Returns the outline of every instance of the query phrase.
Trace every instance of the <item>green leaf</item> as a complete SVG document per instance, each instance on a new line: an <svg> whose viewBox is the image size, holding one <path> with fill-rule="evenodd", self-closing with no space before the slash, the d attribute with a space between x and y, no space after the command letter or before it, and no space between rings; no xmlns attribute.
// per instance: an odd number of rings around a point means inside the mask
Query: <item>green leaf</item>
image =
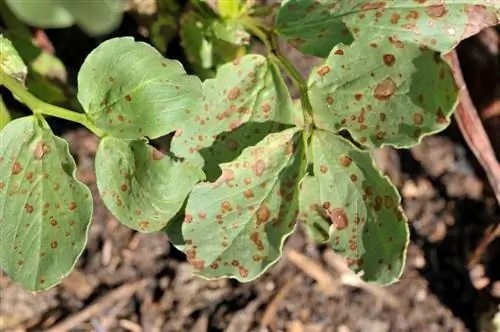
<svg viewBox="0 0 500 332"><path fill-rule="evenodd" d="M322 242L329 241L333 249L345 258L350 268L356 272L363 271L363 280L387 284L397 281L403 271L409 234L407 222L400 206L400 196L387 178L382 175L376 167L370 154L360 150L340 136L320 130L315 130L312 139L312 147L314 158L314 176L308 176L303 179L300 186L300 212L299 217L308 227L311 235Z"/></svg>
<svg viewBox="0 0 500 332"><path fill-rule="evenodd" d="M231 61L240 56L243 56L246 52L246 48L240 45L246 44L249 37L239 24L217 20L217 18L203 16L195 11L187 11L181 18L181 29L180 31L181 43L188 61L192 65L195 72L200 76L204 78L211 78L215 76L216 69L227 62Z"/></svg>
<svg viewBox="0 0 500 332"><path fill-rule="evenodd" d="M67 142L54 135L44 120L31 116L15 120L9 123L0 134L0 222L2 231L0 233L0 266L27 290L36 291L46 289L60 282L61 278L69 274L84 249L92 213L92 197L89 189L75 177L75 163L69 152Z"/></svg>
<svg viewBox="0 0 500 332"><path fill-rule="evenodd" d="M96 171L98 188L104 203L116 218L125 225L133 229L143 232L153 232L164 228L180 209L189 193L197 182L204 179L202 170L186 162L178 162L167 156L150 146L143 140L130 141L107 137L101 141L96 158Z"/></svg>
<svg viewBox="0 0 500 332"><path fill-rule="evenodd" d="M11 119L11 117L8 110L7 109L5 104L4 104L2 96L0 96L0 130L4 128L6 125Z"/></svg>
<svg viewBox="0 0 500 332"><path fill-rule="evenodd" d="M326 57L332 48L339 43L349 44L356 38L363 35L375 37L380 36L389 37L395 42L407 45L412 43L428 47L446 54L462 40L477 33L483 28L498 24L500 16L500 6L497 1L485 0L435 0L417 1L413 0L379 1L355 0L350 1L340 0L289 0L283 2L282 6L276 17L275 25L280 33L293 45L303 52L322 57Z"/></svg>
<svg viewBox="0 0 500 332"><path fill-rule="evenodd" d="M303 176L305 167L302 134L296 127L279 133L270 134L256 146L247 148L234 162L220 165L223 170L221 177L214 183L202 183L197 185L188 198L182 232L185 245L180 247L186 252L188 261L194 266L196 274L206 278L232 277L241 281L249 281L258 277L281 256L284 241L293 232L298 209L298 179Z"/></svg>
<svg viewBox="0 0 500 332"><path fill-rule="evenodd" d="M246 55L222 66L219 70L215 79L206 80L203 85L204 102L202 107L196 109L189 115L191 121L186 121L177 131L172 143L171 149L175 153L190 160L199 165L203 165L203 160L197 152L204 148L209 146L216 140L218 135L224 132L232 132L243 124L249 122L274 122L284 124L294 124L292 104L291 98L277 66L260 55ZM229 150L236 150L244 143L232 140L225 143Z"/></svg>
<svg viewBox="0 0 500 332"><path fill-rule="evenodd" d="M106 34L116 29L121 22L124 9L123 1L119 0L102 0L98 1L76 0L40 0L36 1L28 0L6 0L6 3L15 15L28 24L41 28L66 28L76 23L83 31L92 36L97 36Z"/></svg>
<svg viewBox="0 0 500 332"><path fill-rule="evenodd" d="M241 12L243 5L241 0L233 0L229 1L225 0L218 0L217 3L217 8L219 13L221 17L226 18L234 18L238 16Z"/></svg>
<svg viewBox="0 0 500 332"><path fill-rule="evenodd" d="M398 147L409 147L419 142L422 137L442 130L449 124L449 118L454 109L458 91L455 85L450 67L435 51L412 44L407 44L402 48L385 38L371 39L358 39L349 46L339 45L334 48L324 64L313 70L308 82L310 99L313 109L314 122L318 128L336 132L346 128L358 142L371 146L392 145Z"/></svg>
<svg viewBox="0 0 500 332"><path fill-rule="evenodd" d="M227 21L214 21L213 26L214 35L219 39L235 45L242 45L249 44L250 40L250 36L245 30L243 26L236 20L229 20Z"/></svg>
<svg viewBox="0 0 500 332"><path fill-rule="evenodd" d="M197 77L187 75L182 66L178 61L166 59L153 47L143 42L135 42L133 38L125 37L111 39L103 43L90 53L82 66L78 75L78 98L85 111L98 128L116 137L130 139L145 137L156 138L176 130L179 126L187 122L188 114L199 111L201 100L201 82Z"/></svg>
<svg viewBox="0 0 500 332"><path fill-rule="evenodd" d="M14 78L23 83L24 83L27 75L27 68L22 59L10 41L2 35L0 35L0 70L1 74L5 74Z"/></svg>

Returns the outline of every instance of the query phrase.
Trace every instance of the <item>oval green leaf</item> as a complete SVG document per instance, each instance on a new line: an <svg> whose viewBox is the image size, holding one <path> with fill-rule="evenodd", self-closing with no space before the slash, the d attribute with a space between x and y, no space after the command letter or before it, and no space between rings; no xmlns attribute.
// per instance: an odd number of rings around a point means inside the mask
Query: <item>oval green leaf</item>
<svg viewBox="0 0 500 332"><path fill-rule="evenodd" d="M211 145L219 134L233 131L246 122L266 122L271 121L284 124L294 124L294 117L291 98L285 83L276 65L260 55L253 54L244 56L222 66L219 70L215 79L206 80L203 85L203 92L204 100L202 106L189 114L189 121L185 121L177 131L172 142L172 151L180 156L187 158L198 164L203 164L203 160L197 151ZM228 142L228 148L233 149L238 146L238 142Z"/></svg>
<svg viewBox="0 0 500 332"><path fill-rule="evenodd" d="M462 40L477 33L483 28L496 25L500 20L500 4L493 0L434 0L418 1L414 0L380 1L355 0L351 1L339 0L289 0L284 2L276 18L276 25L279 32L284 35L288 42L303 52L322 57L326 57L332 48L339 43L349 44L356 38L364 35L373 37L380 36L391 37L402 43L408 44L412 43L430 48L440 52L447 53Z"/></svg>
<svg viewBox="0 0 500 332"><path fill-rule="evenodd" d="M122 224L141 232L153 232L163 229L179 210L196 183L205 178L202 170L186 162L176 161L150 146L143 140L130 141L108 137L101 141L96 157L96 171L98 188L104 203L111 212Z"/></svg>
<svg viewBox="0 0 500 332"><path fill-rule="evenodd" d="M181 64L177 61L166 59L153 47L143 42L135 42L133 38L127 37L111 39L103 43L90 53L82 66L78 75L78 98L85 111L98 128L118 138L134 139L145 137L156 138L176 130L180 126L187 122L186 114L197 112L200 107L201 97L201 82L197 77L187 75Z"/></svg>
<svg viewBox="0 0 500 332"><path fill-rule="evenodd" d="M60 282L62 278L71 272L78 258L84 250L91 218L93 203L90 191L86 186L75 178L75 163L69 152L67 142L54 135L44 120L31 116L12 121L0 133L0 219L0 265L13 279L22 284L26 290L37 291L46 289Z"/></svg>
<svg viewBox="0 0 500 332"><path fill-rule="evenodd" d="M348 265L355 272L362 272L363 280L386 284L397 281L403 271L409 236L407 221L400 206L400 197L397 191L387 178L382 175L376 167L370 154L359 149L340 136L320 130L315 130L312 139L312 147L314 158L314 176L309 176L303 179L300 188L300 210L299 217L308 227L311 235L322 242L329 241L333 249L345 258Z"/></svg>
<svg viewBox="0 0 500 332"><path fill-rule="evenodd" d="M305 169L302 135L296 127L279 133L270 134L255 146L248 148L233 162L220 165L223 171L221 176L215 183L202 183L197 185L188 198L182 232L185 244L182 248L186 253L188 261L193 265L196 274L205 278L215 278L230 277L242 281L249 281L258 277L281 256L284 241L293 232L298 211L298 180L303 176Z"/></svg>
<svg viewBox="0 0 500 332"><path fill-rule="evenodd" d="M124 9L123 1L119 0L102 0L98 1L76 0L40 0L36 1L28 0L6 0L6 2L12 12L23 21L30 25L41 28L64 28L69 27L76 23L83 31L90 35L97 36L106 34L116 29L121 22Z"/></svg>
<svg viewBox="0 0 500 332"><path fill-rule="evenodd" d="M458 93L450 67L436 52L426 48L421 48L414 44L399 44L389 38L359 39L349 46L339 45L334 48L324 64L313 70L309 78L309 95L313 109L314 122L318 128L336 132L346 128L358 142L371 146L391 145L397 147L409 147L418 143L422 137L442 130L448 126L450 116L454 110Z"/></svg>
<svg viewBox="0 0 500 332"><path fill-rule="evenodd" d="M5 74L16 79L24 84L26 77L28 73L27 67L18 53L11 42L11 41L6 38L2 35L0 35L0 74Z"/></svg>

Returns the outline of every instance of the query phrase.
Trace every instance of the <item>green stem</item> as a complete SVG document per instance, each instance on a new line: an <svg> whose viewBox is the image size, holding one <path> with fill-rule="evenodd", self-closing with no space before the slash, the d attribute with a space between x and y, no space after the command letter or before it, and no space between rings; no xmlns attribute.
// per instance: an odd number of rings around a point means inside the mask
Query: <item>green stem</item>
<svg viewBox="0 0 500 332"><path fill-rule="evenodd" d="M30 108L35 115L42 114L57 117L81 124L86 127L101 138L105 133L94 125L85 114L74 112L64 108L49 104L39 99L33 95L26 89L15 79L3 73L0 73L0 86L3 85L8 89L27 106Z"/></svg>
<svg viewBox="0 0 500 332"><path fill-rule="evenodd" d="M268 56L270 60L278 64L291 79L298 91L304 115L306 137L309 137L312 131L313 127L312 107L309 100L307 83L302 76L289 60L281 51L278 42L277 35L275 32L268 29L252 18L248 16L244 16L240 18L242 24L246 30L263 42L268 50Z"/></svg>

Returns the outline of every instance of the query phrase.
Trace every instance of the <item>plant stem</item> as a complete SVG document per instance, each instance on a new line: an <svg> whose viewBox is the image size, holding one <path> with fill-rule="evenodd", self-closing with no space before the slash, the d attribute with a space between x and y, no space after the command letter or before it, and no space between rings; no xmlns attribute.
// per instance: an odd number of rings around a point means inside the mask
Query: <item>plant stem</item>
<svg viewBox="0 0 500 332"><path fill-rule="evenodd" d="M101 138L105 133L94 125L85 114L76 112L44 102L33 95L26 89L15 79L3 73L0 73L0 86L3 85L13 93L23 103L30 108L35 115L42 114L56 117L79 123L86 127Z"/></svg>
<svg viewBox="0 0 500 332"><path fill-rule="evenodd" d="M312 107L310 103L307 91L307 83L302 76L289 60L281 51L275 31L270 30L263 26L252 18L248 16L244 16L240 18L241 22L245 29L264 43L269 52L268 56L270 60L278 64L291 79L299 93L302 109L303 109L306 137L309 137L312 132L313 126Z"/></svg>

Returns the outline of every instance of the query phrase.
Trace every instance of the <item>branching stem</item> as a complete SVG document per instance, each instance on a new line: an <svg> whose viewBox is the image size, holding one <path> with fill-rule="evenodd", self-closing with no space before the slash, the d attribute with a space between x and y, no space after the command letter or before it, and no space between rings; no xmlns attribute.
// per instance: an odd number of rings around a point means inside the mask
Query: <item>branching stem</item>
<svg viewBox="0 0 500 332"><path fill-rule="evenodd" d="M312 109L307 92L307 83L295 67L286 56L284 56L278 43L278 36L276 32L267 28L254 19L248 16L241 17L241 22L246 30L263 42L267 49L269 59L274 62L289 76L299 93L302 109L303 109L305 126L306 137L308 137L312 131L313 127Z"/></svg>
<svg viewBox="0 0 500 332"><path fill-rule="evenodd" d="M95 126L89 119L86 114L76 112L57 106L49 104L39 99L33 95L26 89L15 79L9 76L4 73L0 73L0 86L4 86L9 90L23 103L30 108L35 115L40 114L56 117L79 123L86 127L101 138L104 134L104 132Z"/></svg>

